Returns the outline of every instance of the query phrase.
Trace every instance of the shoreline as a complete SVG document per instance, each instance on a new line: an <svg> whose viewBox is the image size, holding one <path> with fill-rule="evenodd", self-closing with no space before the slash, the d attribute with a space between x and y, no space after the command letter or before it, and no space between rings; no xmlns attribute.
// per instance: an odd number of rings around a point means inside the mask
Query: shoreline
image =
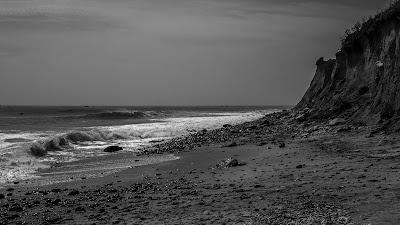
<svg viewBox="0 0 400 225"><path fill-rule="evenodd" d="M273 108L265 111L239 112L229 112L223 113L209 112L206 116L199 112L195 116L195 112L181 112L175 113L177 117L166 118L163 120L153 120L151 124L147 123L118 125L121 121L118 121L116 126L85 127L77 129L68 130L61 132L50 132L43 135L39 133L32 136L32 140L37 140L31 143L25 143L11 145L9 153L4 159L4 166L9 161L10 164L18 160L21 155L25 157L22 162L28 161L30 164L20 168L16 166L7 168L3 171L4 176L1 180L2 186L15 182L24 182L30 178L35 179L36 171L45 168L67 164L72 161L81 161L82 159L93 158L92 161L97 161L97 159L102 159L101 155L108 155L104 157L114 158L114 155L120 155L120 151L112 154L103 152L103 148L112 145L118 145L124 148L123 154L128 151L135 151L140 147L153 145L161 136L165 142L173 136L183 135L187 135L203 128L212 129L220 127L225 123L239 123L257 118L263 115L263 112L274 111ZM84 140L92 141L94 146L86 144L77 144L76 141L86 141ZM179 113L186 116L178 117ZM97 139L99 143L95 143ZM132 156L128 154L131 159ZM31 155L40 156L35 157Z"/></svg>
<svg viewBox="0 0 400 225"><path fill-rule="evenodd" d="M145 153L160 155L173 153L181 159L132 168L102 177L89 179L78 179L71 182L31 188L13 185L13 190L0 190L5 196L0 201L0 216L5 219L4 224L17 224L22 221L32 224L111 224L287 224L291 223L308 224L327 222L334 224L393 224L400 219L400 214L397 210L400 205L400 181L397 176L400 169L396 160L400 154L397 150L400 140L396 135L371 134L371 127L359 127L344 123L330 126L326 123L311 121L300 122L295 112L287 111L279 113L274 113L255 121L198 133L156 145ZM229 158L237 159L239 164L233 167L219 167L222 161Z"/></svg>

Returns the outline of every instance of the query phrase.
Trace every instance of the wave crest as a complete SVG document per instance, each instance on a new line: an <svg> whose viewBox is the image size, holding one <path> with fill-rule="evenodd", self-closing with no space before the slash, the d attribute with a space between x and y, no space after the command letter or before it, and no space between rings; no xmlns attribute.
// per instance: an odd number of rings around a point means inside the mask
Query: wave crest
<svg viewBox="0 0 400 225"><path fill-rule="evenodd" d="M30 153L35 156L41 157L46 155L50 151L60 151L73 148L73 144L78 144L82 142L97 141L105 141L121 139L125 139L130 138L128 134L119 133L105 130L92 130L88 131L78 131L70 132L65 134L54 136L48 139L40 140L36 141L30 145Z"/></svg>

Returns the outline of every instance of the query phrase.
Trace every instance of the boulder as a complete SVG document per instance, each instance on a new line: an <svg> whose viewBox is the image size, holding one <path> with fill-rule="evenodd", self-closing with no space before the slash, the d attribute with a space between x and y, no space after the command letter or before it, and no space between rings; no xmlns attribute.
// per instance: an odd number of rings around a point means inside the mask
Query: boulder
<svg viewBox="0 0 400 225"><path fill-rule="evenodd" d="M109 146L107 147L102 151L107 152L114 152L118 151L123 150L123 148L119 146Z"/></svg>
<svg viewBox="0 0 400 225"><path fill-rule="evenodd" d="M72 190L71 193L70 191L68 195L73 196L74 195L78 195L80 192L77 190Z"/></svg>
<svg viewBox="0 0 400 225"><path fill-rule="evenodd" d="M272 123L268 120L266 119L259 124L262 126L270 126Z"/></svg>
<svg viewBox="0 0 400 225"><path fill-rule="evenodd" d="M220 163L216 166L220 168L229 167L235 167L240 166L240 165L237 159L231 158L227 158L229 159L226 159L220 162Z"/></svg>
<svg viewBox="0 0 400 225"><path fill-rule="evenodd" d="M238 160L233 158L230 158L225 161L226 165L226 167L235 167L239 165L239 164Z"/></svg>

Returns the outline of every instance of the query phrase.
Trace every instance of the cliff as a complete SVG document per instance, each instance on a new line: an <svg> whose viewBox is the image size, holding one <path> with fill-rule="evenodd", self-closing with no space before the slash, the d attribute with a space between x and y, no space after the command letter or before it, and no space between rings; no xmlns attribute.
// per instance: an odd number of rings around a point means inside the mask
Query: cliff
<svg viewBox="0 0 400 225"><path fill-rule="evenodd" d="M367 124L384 124L392 127L397 126L400 120L400 31L400 4L396 3L397 5L367 21L353 33L349 34L342 42L341 48L337 53L335 59L325 60L321 58L316 62L317 69L310 86L302 99L295 108L304 112L308 118L324 120L340 117L352 121Z"/></svg>

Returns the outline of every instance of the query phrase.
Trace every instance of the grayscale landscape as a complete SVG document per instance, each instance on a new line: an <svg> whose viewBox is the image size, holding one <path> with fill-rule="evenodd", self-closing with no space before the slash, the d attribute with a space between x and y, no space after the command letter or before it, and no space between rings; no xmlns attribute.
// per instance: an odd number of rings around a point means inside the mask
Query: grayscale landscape
<svg viewBox="0 0 400 225"><path fill-rule="evenodd" d="M70 0L0 0L0 224L174 224L373 225L400 224L400 78L400 1L363 0Z"/></svg>

